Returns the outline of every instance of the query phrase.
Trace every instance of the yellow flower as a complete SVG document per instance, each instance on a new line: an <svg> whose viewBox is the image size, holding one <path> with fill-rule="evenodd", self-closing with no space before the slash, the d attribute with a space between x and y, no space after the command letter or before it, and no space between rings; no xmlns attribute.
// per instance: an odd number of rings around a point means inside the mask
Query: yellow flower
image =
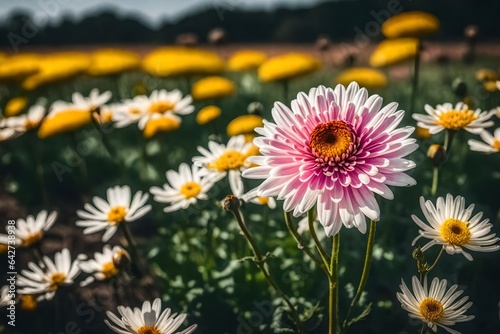
<svg viewBox="0 0 500 334"><path fill-rule="evenodd" d="M91 54L91 60L89 68L87 69L87 73L94 76L109 75L120 73L130 70L136 69L140 64L140 59L138 55L130 51L115 49L102 49L104 50L99 50Z"/></svg>
<svg viewBox="0 0 500 334"><path fill-rule="evenodd" d="M376 67L380 67L393 65L415 57L417 52L418 44L418 40L413 38L400 38L402 39L385 40L378 44L378 45L371 55L369 62L371 66Z"/></svg>
<svg viewBox="0 0 500 334"><path fill-rule="evenodd" d="M258 68L267 58L267 56L264 52L249 50L242 50L236 52L232 55L228 61L228 70L236 72L250 70Z"/></svg>
<svg viewBox="0 0 500 334"><path fill-rule="evenodd" d="M383 23L381 29L382 33L388 38L401 38L406 37L421 38L436 33L439 29L440 23L437 17L429 13L418 11L414 11L410 12L404 12L393 16Z"/></svg>
<svg viewBox="0 0 500 334"><path fill-rule="evenodd" d="M486 69L482 68L484 69L479 69L475 72L475 76L477 80L482 82L485 81L495 81L500 79L496 71L488 69Z"/></svg>
<svg viewBox="0 0 500 334"><path fill-rule="evenodd" d="M60 53L48 54L39 60L39 65L40 71L37 73L26 78L21 84L23 89L28 90L33 90L45 84L64 80L75 76L85 71L88 67L90 63L90 58L87 54L74 52L64 52Z"/></svg>
<svg viewBox="0 0 500 334"><path fill-rule="evenodd" d="M159 116L151 118L147 123L143 131L143 136L146 138L150 138L159 132L169 132L178 129L182 122L175 118L168 115L163 116Z"/></svg>
<svg viewBox="0 0 500 334"><path fill-rule="evenodd" d="M220 117L221 113L221 109L217 106L213 105L209 105L201 109L200 110L196 116L196 122L201 125L203 125L213 121L214 120Z"/></svg>
<svg viewBox="0 0 500 334"><path fill-rule="evenodd" d="M26 53L22 53L8 57L9 61L4 61L0 63L0 80L21 80L28 76L33 74L39 71L39 62L40 56L36 54Z"/></svg>
<svg viewBox="0 0 500 334"><path fill-rule="evenodd" d="M143 59L142 64L144 70L153 75L166 77L171 76L199 74L215 74L224 71L224 62L217 54L207 51L199 49L182 47L167 47L160 48L150 53Z"/></svg>
<svg viewBox="0 0 500 334"><path fill-rule="evenodd" d="M0 52L0 63L7 59L8 57L8 55L6 53Z"/></svg>
<svg viewBox="0 0 500 334"><path fill-rule="evenodd" d="M484 81L483 83L483 87L486 91L490 92L494 92L498 91L497 84L496 86L496 81Z"/></svg>
<svg viewBox="0 0 500 334"><path fill-rule="evenodd" d="M382 88L387 86L387 79L385 75L381 72L377 70L369 68L352 68L347 70L346 70L339 74L336 79L336 83L341 84L347 87L351 82L355 81L362 87L369 89L375 89Z"/></svg>
<svg viewBox="0 0 500 334"><path fill-rule="evenodd" d="M245 134L252 133L256 127L260 127L263 126L263 121L262 117L254 114L247 114L249 115L244 115L237 117L230 122L227 126L226 130L228 136L236 136L241 134Z"/></svg>
<svg viewBox="0 0 500 334"><path fill-rule="evenodd" d="M91 114L90 110L75 109L73 110L68 110L62 111L48 115L42 123L38 132L38 136L43 139L57 134L74 131L90 123L91 121Z"/></svg>
<svg viewBox="0 0 500 334"><path fill-rule="evenodd" d="M432 136L427 128L425 128L417 126L416 129L416 136L419 138L424 139L428 139L432 137Z"/></svg>
<svg viewBox="0 0 500 334"><path fill-rule="evenodd" d="M194 100L201 100L216 99L231 95L235 92L235 86L233 82L228 79L222 77L214 76L209 76L211 77L206 77L199 80L193 84L191 94Z"/></svg>
<svg viewBox="0 0 500 334"><path fill-rule="evenodd" d="M7 103L5 107L4 114L7 117L16 116L20 114L26 107L28 103L28 99L25 97L17 97L10 99Z"/></svg>
<svg viewBox="0 0 500 334"><path fill-rule="evenodd" d="M321 67L321 62L314 57L306 54L296 53L290 53L277 56L271 58L266 61L259 67L258 72L259 79L264 82L268 82L291 79L303 75L316 71Z"/></svg>

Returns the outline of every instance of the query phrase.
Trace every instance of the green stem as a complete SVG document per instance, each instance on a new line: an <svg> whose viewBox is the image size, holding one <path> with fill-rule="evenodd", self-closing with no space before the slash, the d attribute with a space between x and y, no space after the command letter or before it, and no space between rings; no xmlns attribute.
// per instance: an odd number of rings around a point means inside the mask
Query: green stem
<svg viewBox="0 0 500 334"><path fill-rule="evenodd" d="M113 148L108 139L97 120L96 117L100 117L100 115L95 111L93 111L91 119L92 119L92 123L98 132L101 137L102 142L107 152L114 161L117 157L116 152Z"/></svg>
<svg viewBox="0 0 500 334"><path fill-rule="evenodd" d="M410 112L413 113L415 112L415 104L418 86L419 74L420 60L421 42L422 41L418 40L417 47L414 64L414 69L412 85L412 91L410 103Z"/></svg>
<svg viewBox="0 0 500 334"><path fill-rule="evenodd" d="M77 140L75 132L72 132L70 135L73 148L74 154L78 156L79 160L78 166L82 179L83 186L82 187L84 191L86 194L90 194L90 184L88 169L85 161L83 157L81 157L78 153L78 140Z"/></svg>
<svg viewBox="0 0 500 334"><path fill-rule="evenodd" d="M269 284L275 291L283 300L285 302L289 309L294 322L297 327L298 333L304 333L300 319L299 315L291 302L288 298L278 286L269 274L267 270L264 265L266 260L262 256L262 254L259 249L255 241L250 233L246 227L243 217L239 208L234 205L229 205L228 210L232 212L236 219L240 228L248 242L254 254L254 261L261 271Z"/></svg>
<svg viewBox="0 0 500 334"><path fill-rule="evenodd" d="M329 268L329 264L327 252L325 250L322 246L320 241L315 231L314 224L315 216L314 218L315 213L315 209L313 208L308 211L307 215L308 219L308 223L309 231L317 249L321 257L325 267Z"/></svg>
<svg viewBox="0 0 500 334"><path fill-rule="evenodd" d="M40 150L35 147L34 142L30 140L31 147L35 161L35 165L36 173L40 186L42 195L43 202L45 207L48 207L49 205L48 195L44 176L44 169L41 157Z"/></svg>
<svg viewBox="0 0 500 334"><path fill-rule="evenodd" d="M338 272L338 260L340 241L340 233L338 233L333 237L332 244L332 249L329 268L330 269L329 290L329 334L333 334L336 333L338 322L338 279L339 281Z"/></svg>
<svg viewBox="0 0 500 334"><path fill-rule="evenodd" d="M439 176L439 168L438 166L434 166L433 169L433 177L431 191L431 195L434 196L436 195L438 186Z"/></svg>
<svg viewBox="0 0 500 334"><path fill-rule="evenodd" d="M452 130L447 130L445 136L445 140L444 145L447 157L449 157L449 155L454 137L456 132Z"/></svg>
<svg viewBox="0 0 500 334"><path fill-rule="evenodd" d="M444 247L442 247L438 255L432 265L427 269L426 274L430 272L436 265L438 261L443 253L444 249Z"/></svg>
<svg viewBox="0 0 500 334"><path fill-rule="evenodd" d="M284 211L284 215L286 224L289 230L296 241L299 249L303 250L326 274L329 278L330 281L332 279L331 278L329 270L321 261L321 260L316 257L307 246L305 246L303 241L300 235L297 230L293 224L292 217L291 213L289 212Z"/></svg>
<svg viewBox="0 0 500 334"><path fill-rule="evenodd" d="M351 303L345 319L343 323L343 334L347 331L349 319L352 312L354 308L357 304L364 290L364 288L368 279L373 251L375 237L376 231L376 225L377 223L373 220L371 220L365 256L364 264L362 273L356 294L353 299Z"/></svg>

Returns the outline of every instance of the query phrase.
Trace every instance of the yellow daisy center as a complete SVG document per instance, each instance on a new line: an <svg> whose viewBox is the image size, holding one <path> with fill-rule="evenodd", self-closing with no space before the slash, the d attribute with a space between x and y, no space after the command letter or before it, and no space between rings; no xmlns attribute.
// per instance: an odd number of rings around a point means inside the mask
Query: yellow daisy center
<svg viewBox="0 0 500 334"><path fill-rule="evenodd" d="M262 205L268 205L269 199L270 198L264 197L257 197L258 202Z"/></svg>
<svg viewBox="0 0 500 334"><path fill-rule="evenodd" d="M211 163L207 165L208 168L215 169L221 172L227 171L233 169L237 169L244 166L246 156L241 153L237 151L232 150L228 150L218 158L218 159Z"/></svg>
<svg viewBox="0 0 500 334"><path fill-rule="evenodd" d="M102 265L102 272L107 279L108 279L116 275L118 272L117 268L114 266L113 262L107 262Z"/></svg>
<svg viewBox="0 0 500 334"><path fill-rule="evenodd" d="M157 328L154 326L142 326L137 330L136 334L161 334L161 331Z"/></svg>
<svg viewBox="0 0 500 334"><path fill-rule="evenodd" d="M500 150L500 140L498 139L494 139L492 143L492 147L498 150Z"/></svg>
<svg viewBox="0 0 500 334"><path fill-rule="evenodd" d="M111 208L108 214L108 221L115 225L117 225L123 222L127 213L127 208L126 208L122 206L114 206L116 207Z"/></svg>
<svg viewBox="0 0 500 334"><path fill-rule="evenodd" d="M454 218L451 218L444 221L440 228L440 232L443 239L449 244L455 246L460 246L467 243L470 239L472 234L471 233L467 223Z"/></svg>
<svg viewBox="0 0 500 334"><path fill-rule="evenodd" d="M66 275L62 273L53 273L50 279L50 290L53 291L57 290L60 284L63 283L66 279Z"/></svg>
<svg viewBox="0 0 500 334"><path fill-rule="evenodd" d="M347 153L354 141L354 136L348 125L342 121L331 121L331 122L319 124L313 130L310 135L310 145L315 155L322 158L333 158L342 156L342 154Z"/></svg>
<svg viewBox="0 0 500 334"><path fill-rule="evenodd" d="M444 314L444 310L443 306L441 302L433 298L425 298L420 304L419 308L421 316L425 319L429 321L435 322L440 320L443 316Z"/></svg>
<svg viewBox="0 0 500 334"><path fill-rule="evenodd" d="M180 189L180 193L186 197L186 199L192 198L197 196L201 191L202 189L200 185L196 182L189 181L191 182L188 182L184 183Z"/></svg>
<svg viewBox="0 0 500 334"><path fill-rule="evenodd" d="M39 232L30 234L25 238L23 238L22 243L22 244L24 247L28 247L34 244L39 241L42 237L43 236L42 232Z"/></svg>
<svg viewBox="0 0 500 334"><path fill-rule="evenodd" d="M175 104L170 102L171 101L160 101L152 103L149 107L149 112L153 114L156 113L163 113L171 111L173 111L175 107Z"/></svg>
<svg viewBox="0 0 500 334"><path fill-rule="evenodd" d="M31 311L36 310L37 306L37 302L35 297L32 295L21 295L20 299L21 305L21 309L23 309L25 311Z"/></svg>
<svg viewBox="0 0 500 334"><path fill-rule="evenodd" d="M28 119L27 119L25 123L25 127L26 131L29 131L34 129L38 126L38 122L34 122Z"/></svg>
<svg viewBox="0 0 500 334"><path fill-rule="evenodd" d="M451 110L440 115L438 120L436 122L437 125L440 125L449 130L453 130L457 131L465 127L478 118L473 111L469 110L457 111L459 110Z"/></svg>

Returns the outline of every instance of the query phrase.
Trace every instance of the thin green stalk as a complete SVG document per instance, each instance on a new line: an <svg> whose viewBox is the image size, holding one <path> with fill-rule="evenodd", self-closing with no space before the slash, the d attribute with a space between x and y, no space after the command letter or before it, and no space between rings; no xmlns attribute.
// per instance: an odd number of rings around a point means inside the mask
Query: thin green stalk
<svg viewBox="0 0 500 334"><path fill-rule="evenodd" d="M297 333L305 333L298 313L292 303L275 282L269 274L265 266L265 260L256 243L252 236L246 227L243 217L239 208L239 204L235 204L240 200L233 196L228 196L226 199L229 205L225 205L226 210L231 211L236 219L240 228L248 242L254 255L254 261L259 268L270 285L283 300L290 310L290 313L297 328Z"/></svg>
<svg viewBox="0 0 500 334"><path fill-rule="evenodd" d="M328 254L322 246L320 241L315 231L314 225L314 221L315 209L313 208L308 211L307 215L308 219L308 225L311 236L320 255L324 264L324 266L328 268L329 266Z"/></svg>
<svg viewBox="0 0 500 334"><path fill-rule="evenodd" d="M34 141L30 140L30 144L33 154L35 160L35 164L36 174L40 185L42 196L43 202L45 207L48 207L49 205L48 195L44 176L45 173L44 168L41 157L40 150L35 147Z"/></svg>
<svg viewBox="0 0 500 334"><path fill-rule="evenodd" d="M357 291L351 303L342 327L344 333L347 331L349 319L354 308L357 304L364 290L364 288L368 279L371 263L375 238L376 230L376 225L377 223L373 220L370 221L370 226L365 257L363 269Z"/></svg>
<svg viewBox="0 0 500 334"><path fill-rule="evenodd" d="M338 289L339 271L338 260L340 241L340 233L338 233L333 237L332 244L332 249L329 266L331 279L329 279L329 334L335 334L338 326Z"/></svg>
<svg viewBox="0 0 500 334"><path fill-rule="evenodd" d="M452 144L456 131L451 130L447 130L445 136L445 140L444 145L447 156L448 158L451 148Z"/></svg>
<svg viewBox="0 0 500 334"><path fill-rule="evenodd" d="M114 161L117 157L116 152L110 143L105 133L102 129L96 118L96 117L100 117L100 116L97 111L93 111L91 119L92 119L92 123L98 132L101 137L102 142L107 152Z"/></svg>
<svg viewBox="0 0 500 334"><path fill-rule="evenodd" d="M329 268L324 265L321 260L316 257L307 246L305 246L300 234L299 234L297 230L293 224L291 212L284 211L284 215L286 224L289 230L296 241L299 249L303 250L326 274L331 281L331 276L329 270Z"/></svg>
<svg viewBox="0 0 500 334"><path fill-rule="evenodd" d="M433 169L433 177L431 191L431 195L434 196L436 195L438 186L439 178L439 168L438 166L434 166Z"/></svg>
<svg viewBox="0 0 500 334"><path fill-rule="evenodd" d="M78 166L82 178L81 183L83 184L82 188L86 194L90 194L90 184L88 169L85 161L83 157L81 157L78 153L78 140L77 140L75 132L72 132L70 135L74 153L78 156L79 160Z"/></svg>
<svg viewBox="0 0 500 334"><path fill-rule="evenodd" d="M420 64L421 42L422 41L418 40L417 47L414 64L414 69L412 85L412 91L410 103L410 109L411 113L415 113L415 104L418 87L419 73Z"/></svg>

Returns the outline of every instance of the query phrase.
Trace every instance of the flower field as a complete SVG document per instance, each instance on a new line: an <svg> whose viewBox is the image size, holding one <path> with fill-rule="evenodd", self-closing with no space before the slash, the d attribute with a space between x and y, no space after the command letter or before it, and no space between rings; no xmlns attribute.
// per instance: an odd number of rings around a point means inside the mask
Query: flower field
<svg viewBox="0 0 500 334"><path fill-rule="evenodd" d="M148 334L179 333L241 334L246 333L497 333L500 319L499 254L500 190L500 76L497 57L475 53L465 60L436 50L437 44L425 44L425 38L439 29L439 21L432 15L419 12L389 19L381 28L386 39L361 54L344 54L328 41L294 50L267 52L266 47L224 46L164 46L143 52L115 48L56 52L0 53L0 227L0 260L3 274L0 295L1 333L125 333ZM15 292L9 283L10 272L16 272ZM10 325L11 305L15 305L15 326Z"/></svg>

